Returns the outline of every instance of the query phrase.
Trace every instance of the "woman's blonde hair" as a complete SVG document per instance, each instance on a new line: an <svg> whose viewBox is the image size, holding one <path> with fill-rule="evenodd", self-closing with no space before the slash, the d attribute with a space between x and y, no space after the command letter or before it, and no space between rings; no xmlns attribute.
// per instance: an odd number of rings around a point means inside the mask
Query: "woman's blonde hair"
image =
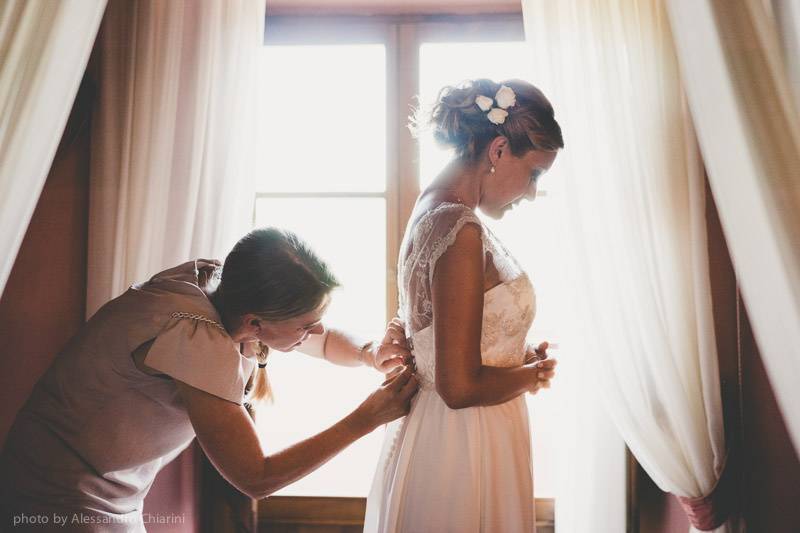
<svg viewBox="0 0 800 533"><path fill-rule="evenodd" d="M219 285L211 296L211 300L223 319L252 314L269 321L287 320L318 308L333 289L339 286L339 282L333 275L326 264L295 233L275 228L260 228L252 231L238 241L224 262ZM248 388L253 387L251 400L267 399L272 395L265 368L258 368L248 383ZM258 358L260 363L265 364L268 350L264 347Z"/></svg>
<svg viewBox="0 0 800 533"><path fill-rule="evenodd" d="M256 356L259 365L251 376L245 388L245 394L249 395L246 407L251 411L251 402L265 400L270 401L273 399L271 386L265 366L260 365L266 365L269 349L267 346L259 342L258 344L260 353Z"/></svg>
<svg viewBox="0 0 800 533"><path fill-rule="evenodd" d="M256 383L252 394L252 398L257 401L262 400L272 399L272 389L268 378L268 374L265 367L259 367L256 371L257 374L255 379ZM266 355L263 359L266 360Z"/></svg>
<svg viewBox="0 0 800 533"><path fill-rule="evenodd" d="M530 150L555 151L565 147L560 126L555 119L552 105L538 88L523 80L508 80L498 83L488 79L474 79L457 86L445 86L439 93L431 110L417 109L411 119L410 128L415 135L424 130L431 130L435 139L442 145L453 149L456 157L472 161L476 158L496 136L503 136L508 139L512 153L518 157ZM509 114L502 124L496 124L489 120L486 113L477 105L476 98L481 95L493 99L503 85L511 88L515 92L516 104L506 109Z"/></svg>

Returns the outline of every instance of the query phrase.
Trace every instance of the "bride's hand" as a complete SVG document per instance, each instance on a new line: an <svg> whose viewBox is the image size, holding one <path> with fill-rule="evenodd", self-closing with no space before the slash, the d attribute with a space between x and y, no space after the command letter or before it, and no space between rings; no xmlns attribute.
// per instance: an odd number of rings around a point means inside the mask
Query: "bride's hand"
<svg viewBox="0 0 800 533"><path fill-rule="evenodd" d="M555 375L555 367L558 361L548 356L547 351L549 344L547 341L541 343L535 348L529 344L526 356L525 363L538 368L536 379L529 389L529 393L536 394L541 388L550 388L550 382Z"/></svg>
<svg viewBox="0 0 800 533"><path fill-rule="evenodd" d="M405 334L405 330L404 323L397 316L388 323L385 335L380 344L373 345L369 350L369 357L371 358L372 366L377 370L385 374L389 373L393 370L408 364L413 364L412 357Z"/></svg>
<svg viewBox="0 0 800 533"><path fill-rule="evenodd" d="M527 344L526 351L525 364L533 363L539 361L546 360L549 356L547 349L551 347L549 341L543 341L535 348L532 344ZM554 344L552 347L557 348Z"/></svg>

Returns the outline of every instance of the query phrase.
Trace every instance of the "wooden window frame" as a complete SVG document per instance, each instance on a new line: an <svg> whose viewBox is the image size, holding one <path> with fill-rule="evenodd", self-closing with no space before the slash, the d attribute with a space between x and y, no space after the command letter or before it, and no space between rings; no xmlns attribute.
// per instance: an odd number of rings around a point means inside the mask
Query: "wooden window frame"
<svg viewBox="0 0 800 533"><path fill-rule="evenodd" d="M366 506L366 498L326 497L273 496L258 503L258 531L291 531L302 528L343 528L354 527L363 528L364 517ZM554 498L537 498L534 503L536 512L536 525L538 533L554 533Z"/></svg>
<svg viewBox="0 0 800 533"><path fill-rule="evenodd" d="M424 42L482 42L498 40L525 40L521 13L471 16L418 16L414 15L392 16L282 16L268 17L265 28L265 45L383 44L386 48L386 104L387 108L386 135L386 192L346 192L258 193L255 198L347 198L370 197L386 198L386 316L388 321L397 311L397 259L406 225L420 191L418 169L419 150L416 142L411 136L404 133L410 111L415 104L419 85L419 46Z"/></svg>

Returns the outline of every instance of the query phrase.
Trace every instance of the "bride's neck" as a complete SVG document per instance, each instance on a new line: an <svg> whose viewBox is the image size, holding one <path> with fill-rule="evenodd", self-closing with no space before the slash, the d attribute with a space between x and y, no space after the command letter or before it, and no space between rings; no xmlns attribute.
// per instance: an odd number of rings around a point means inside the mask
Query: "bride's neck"
<svg viewBox="0 0 800 533"><path fill-rule="evenodd" d="M473 209L479 205L482 194L482 183L480 170L473 164L469 164L455 158L438 174L426 191L444 201L455 201L463 204Z"/></svg>

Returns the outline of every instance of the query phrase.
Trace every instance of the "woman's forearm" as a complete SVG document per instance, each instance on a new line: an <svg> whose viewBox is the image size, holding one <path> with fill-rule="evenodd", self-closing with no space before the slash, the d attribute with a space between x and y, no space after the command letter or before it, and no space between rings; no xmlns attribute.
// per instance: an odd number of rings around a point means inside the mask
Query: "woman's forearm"
<svg viewBox="0 0 800 533"><path fill-rule="evenodd" d="M325 345L324 358L337 365L348 366L357 366L364 365L371 366L370 361L370 357L365 357L364 348L368 344L363 340L339 330L333 329L329 331L327 342Z"/></svg>
<svg viewBox="0 0 800 533"><path fill-rule="evenodd" d="M308 474L326 462L349 445L379 426L408 414L412 397L416 394L418 383L411 370L409 366L400 373L389 378L348 416L327 430L275 454L265 457L261 466L260 479L251 492L257 497L265 497Z"/></svg>
<svg viewBox="0 0 800 533"><path fill-rule="evenodd" d="M297 349L306 354L325 359L337 365L353 367L363 365L387 374L397 367L408 363L411 353L408 348L405 336L404 325L400 319L395 317L388 324L382 340L377 342L373 341L365 342L357 337L336 329L327 329L323 335L312 335Z"/></svg>
<svg viewBox="0 0 800 533"><path fill-rule="evenodd" d="M314 470L351 444L377 427L409 413L411 399L416 392L418 383L408 367L400 374L388 379L362 402L352 413L325 431L275 454L265 454L254 423L242 406L176 380L175 384L186 407L197 438L210 461L230 483L244 493L255 498L265 497Z"/></svg>
<svg viewBox="0 0 800 533"><path fill-rule="evenodd" d="M481 367L476 386L476 391L474 400L476 405L493 405L506 402L530 390L537 379L538 368L530 366L515 367L511 368L486 366Z"/></svg>
<svg viewBox="0 0 800 533"><path fill-rule="evenodd" d="M536 382L539 370L534 366L528 365L517 367L496 367L481 365L465 384L455 387L451 386L446 388L439 386L437 381L437 391L451 409L459 409L468 407L496 405L506 402L530 390Z"/></svg>
<svg viewBox="0 0 800 533"><path fill-rule="evenodd" d="M325 359L334 364L353 367L363 365L371 366L369 357L364 357L364 347L366 343L355 337L337 329L327 329L323 335L311 335L308 340L298 347L297 350L311 356Z"/></svg>
<svg viewBox="0 0 800 533"><path fill-rule="evenodd" d="M374 429L355 411L326 430L312 437L291 446L279 452L264 457L261 469L260 483L253 490L251 496L258 498L264 498L314 471L351 444Z"/></svg>

